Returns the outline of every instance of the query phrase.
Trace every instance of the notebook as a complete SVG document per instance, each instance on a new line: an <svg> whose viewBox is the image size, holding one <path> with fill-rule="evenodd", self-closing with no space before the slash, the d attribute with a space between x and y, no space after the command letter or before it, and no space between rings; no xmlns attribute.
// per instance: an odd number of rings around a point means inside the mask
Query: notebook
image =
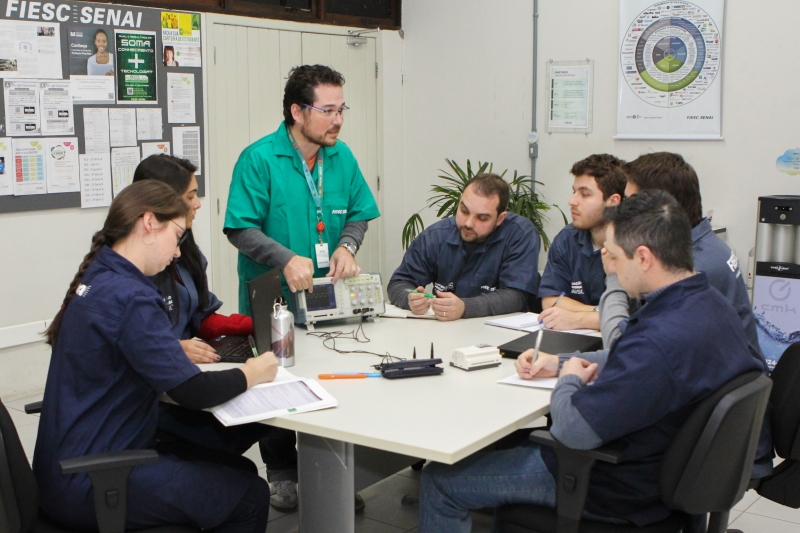
<svg viewBox="0 0 800 533"><path fill-rule="evenodd" d="M540 350L546 353L553 354L594 351L602 349L602 337L544 329ZM526 350L535 347L537 333L531 333L497 347L502 356L506 358L516 358Z"/></svg>

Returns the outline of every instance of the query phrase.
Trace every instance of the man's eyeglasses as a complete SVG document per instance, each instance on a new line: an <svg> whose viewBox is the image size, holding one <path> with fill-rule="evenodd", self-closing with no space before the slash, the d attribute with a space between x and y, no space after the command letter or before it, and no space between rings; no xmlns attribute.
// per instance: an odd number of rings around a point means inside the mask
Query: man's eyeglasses
<svg viewBox="0 0 800 533"><path fill-rule="evenodd" d="M348 106L344 105L337 110L333 109L325 109L319 108L311 105L305 104L301 104L306 107L317 111L323 114L327 118L334 118L337 114L342 116L344 116L344 112L350 109Z"/></svg>
<svg viewBox="0 0 800 533"><path fill-rule="evenodd" d="M188 230L182 227L173 220L170 219L170 221L180 228L183 232L181 236L178 239L177 243L177 247L180 247L186 240L188 238L189 234Z"/></svg>

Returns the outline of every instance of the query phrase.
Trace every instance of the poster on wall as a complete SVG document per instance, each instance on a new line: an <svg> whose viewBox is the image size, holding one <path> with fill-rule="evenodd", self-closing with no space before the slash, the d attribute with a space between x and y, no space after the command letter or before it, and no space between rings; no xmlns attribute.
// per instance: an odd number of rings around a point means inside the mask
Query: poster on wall
<svg viewBox="0 0 800 533"><path fill-rule="evenodd" d="M156 32L115 30L115 36L117 60L117 103L124 104L157 103L156 80Z"/></svg>
<svg viewBox="0 0 800 533"><path fill-rule="evenodd" d="M724 0L661 1L645 0L620 0L620 21L617 129L616 139L721 140L721 83L720 77Z"/></svg>
<svg viewBox="0 0 800 533"><path fill-rule="evenodd" d="M549 95L548 132L569 132L592 133L592 125L593 78L594 62L588 59L581 61L548 61L547 84Z"/></svg>
<svg viewBox="0 0 800 533"><path fill-rule="evenodd" d="M201 67L201 53L200 14L194 13L161 12L161 19L163 51L162 61L165 67Z"/></svg>
<svg viewBox="0 0 800 533"><path fill-rule="evenodd" d="M49 21L30 22L9 20L0 20L0 78L6 79L19 78L35 78L62 79L60 24L52 22L52 16ZM10 1L6 11L6 17L10 17L18 8ZM39 10L32 5L31 9Z"/></svg>

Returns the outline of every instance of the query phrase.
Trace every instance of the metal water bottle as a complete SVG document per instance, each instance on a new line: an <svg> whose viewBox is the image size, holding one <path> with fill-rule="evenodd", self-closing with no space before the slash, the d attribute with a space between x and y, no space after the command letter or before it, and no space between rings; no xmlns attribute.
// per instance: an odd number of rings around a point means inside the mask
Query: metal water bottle
<svg viewBox="0 0 800 533"><path fill-rule="evenodd" d="M293 366L295 361L294 342L294 317L287 305L281 305L281 302L275 302L273 309L273 313L271 318L272 338L271 349L279 362L280 366L287 367Z"/></svg>

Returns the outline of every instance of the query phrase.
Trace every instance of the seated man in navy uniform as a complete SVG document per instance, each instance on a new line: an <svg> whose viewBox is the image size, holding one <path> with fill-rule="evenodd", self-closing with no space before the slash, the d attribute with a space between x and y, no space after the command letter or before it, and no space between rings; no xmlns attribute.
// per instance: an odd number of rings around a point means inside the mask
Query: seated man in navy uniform
<svg viewBox="0 0 800 533"><path fill-rule="evenodd" d="M605 237L604 207L618 205L623 197L626 181L622 167L625 162L609 154L591 155L574 164L570 172L574 175L573 192L569 204L573 222L562 229L553 241L548 253L548 259L539 289L543 311L539 316L547 328L559 330L587 329L599 329L598 305L605 288L605 274L600 253Z"/></svg>
<svg viewBox="0 0 800 533"><path fill-rule="evenodd" d="M559 355L543 354L532 364L533 349L522 353L515 364L521 378L560 376L551 398L552 434L565 445L577 449L591 449L604 445L626 450L627 461L619 464L597 463L591 474L584 516L614 523L631 523L639 527L665 519L669 513L659 495L659 475L664 454L695 405L735 377L762 368L762 361L751 352L738 316L728 300L710 286L706 274L693 271L691 227L684 211L667 192L649 189L606 211L609 224L606 245L610 272L616 272L620 283L631 297L644 298L646 304L626 321L622 334L609 351ZM520 446L471 456L454 465L432 463L423 472L420 485L420 533L470 531L470 509L525 502L555 508L557 464L553 450L527 441Z"/></svg>
<svg viewBox="0 0 800 533"><path fill-rule="evenodd" d="M538 256L540 248L540 238L532 222L526 218L508 212L509 185L497 174L478 174L465 185L456 215L436 223L423 231L410 245L401 264L394 273L388 287L389 300L396 306L411 310L414 314L425 315L430 308L439 320L446 321L524 311L529 296L536 294ZM436 298L425 297L424 286L433 282Z"/></svg>

